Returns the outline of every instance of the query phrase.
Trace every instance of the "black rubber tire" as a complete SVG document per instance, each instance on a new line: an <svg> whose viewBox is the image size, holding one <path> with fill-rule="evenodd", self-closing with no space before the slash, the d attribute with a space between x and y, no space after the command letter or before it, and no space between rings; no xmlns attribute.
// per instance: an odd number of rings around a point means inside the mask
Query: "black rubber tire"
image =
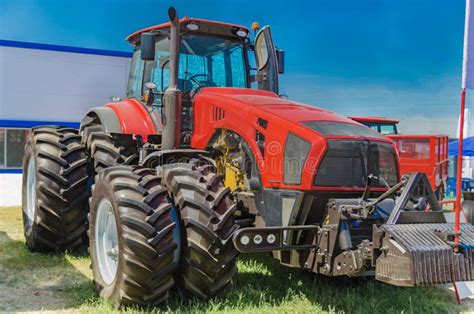
<svg viewBox="0 0 474 314"><path fill-rule="evenodd" d="M234 220L235 204L231 198L229 189L223 186L222 175L216 173L215 167L210 165L198 166L190 164L174 164L164 165L162 169L163 184L168 190L181 217L182 227L182 246L180 264L180 268L177 274L177 283L184 293L204 299L221 296L228 292L234 285L234 276L237 272L236 259L238 254L232 242L232 235L238 227Z"/></svg>
<svg viewBox="0 0 474 314"><path fill-rule="evenodd" d="M167 195L167 190L160 185L160 179L156 177L154 170L132 166L117 166L106 169L99 174L90 199L90 226L89 230L90 250L94 282L98 294L118 307L126 305L156 305L169 298L169 291L175 284L173 276L179 261L180 238L179 219ZM117 272L114 281L109 285L103 280L98 267L97 252L95 234L98 205L103 199L107 199L112 205L115 215L117 226L119 248Z"/></svg>
<svg viewBox="0 0 474 314"><path fill-rule="evenodd" d="M136 140L134 140L132 135L130 134L106 133L98 120L90 118L85 125L81 126L81 133L84 145L86 146L90 162L90 166L95 177L101 170L118 165L134 165L138 164L138 148Z"/></svg>
<svg viewBox="0 0 474 314"><path fill-rule="evenodd" d="M465 213L467 220L467 222L473 225L474 225L474 200L464 200L462 203L463 209Z"/></svg>
<svg viewBox="0 0 474 314"><path fill-rule="evenodd" d="M78 134L78 130L53 126L40 126L32 129L26 144L23 162L23 177L22 200L24 233L29 250L42 252L72 250L80 247L86 242L87 202L89 195L87 188L88 172L85 146L81 144L81 138ZM28 163L32 155L35 162L36 196L34 217L32 223L28 222L27 213L27 178L29 174Z"/></svg>

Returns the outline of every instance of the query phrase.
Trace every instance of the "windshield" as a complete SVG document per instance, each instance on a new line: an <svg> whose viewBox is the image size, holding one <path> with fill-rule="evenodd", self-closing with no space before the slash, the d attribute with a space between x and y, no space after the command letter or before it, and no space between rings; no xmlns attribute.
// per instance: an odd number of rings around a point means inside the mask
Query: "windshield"
<svg viewBox="0 0 474 314"><path fill-rule="evenodd" d="M384 138L384 137L370 129L366 127L360 125L349 123L338 122L330 121L310 121L308 122L302 122L303 125L310 128L319 133L326 136L344 136L357 137L380 138Z"/></svg>
<svg viewBox="0 0 474 314"><path fill-rule="evenodd" d="M224 38L193 35L184 35L181 39L178 73L178 79L179 89L185 94L194 92L198 89L204 87L247 87L247 82L245 62L243 50L241 42ZM168 87L169 81L169 48L170 42L168 38L164 38L156 42L156 50L155 61L147 62L147 70L151 79L157 86L157 92L162 92Z"/></svg>

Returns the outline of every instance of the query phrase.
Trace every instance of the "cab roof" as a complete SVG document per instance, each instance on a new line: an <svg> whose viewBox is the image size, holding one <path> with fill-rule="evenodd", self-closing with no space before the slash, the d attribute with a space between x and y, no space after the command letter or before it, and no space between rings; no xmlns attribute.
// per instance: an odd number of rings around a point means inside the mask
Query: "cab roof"
<svg viewBox="0 0 474 314"><path fill-rule="evenodd" d="M192 23L198 25L200 30L204 32L215 33L224 35L227 33L228 36L232 36L239 37L234 33L238 30L242 29L249 33L249 31L247 27L241 25L228 23L217 21L188 17L184 17L179 20L180 25L182 28L186 25ZM170 22L163 23L153 26L139 30L129 35L126 39L128 41L132 44L135 44L141 33L158 30L162 30L170 28Z"/></svg>

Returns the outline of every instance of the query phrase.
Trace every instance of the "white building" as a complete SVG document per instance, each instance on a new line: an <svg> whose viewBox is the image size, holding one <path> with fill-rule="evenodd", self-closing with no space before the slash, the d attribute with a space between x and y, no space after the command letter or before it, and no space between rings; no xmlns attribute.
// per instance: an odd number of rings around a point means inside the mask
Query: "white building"
<svg viewBox="0 0 474 314"><path fill-rule="evenodd" d="M30 127L38 125L60 125L77 128L88 108L105 104L113 97L123 97L126 89L131 53L123 52L52 45L0 40L0 206L21 205L21 170L25 141Z"/></svg>

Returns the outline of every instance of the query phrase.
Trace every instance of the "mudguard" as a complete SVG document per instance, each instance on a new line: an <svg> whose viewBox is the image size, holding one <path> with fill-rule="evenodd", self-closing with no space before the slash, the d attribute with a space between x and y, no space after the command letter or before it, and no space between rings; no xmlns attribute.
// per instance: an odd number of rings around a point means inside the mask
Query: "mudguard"
<svg viewBox="0 0 474 314"><path fill-rule="evenodd" d="M96 107L89 110L86 115L81 122L81 129L91 121L94 117L98 118L102 126L104 131L108 133L122 133L118 118L113 109L106 107Z"/></svg>
<svg viewBox="0 0 474 314"><path fill-rule="evenodd" d="M122 133L128 134L141 135L146 142L148 135L156 134L157 132L154 122L145 106L135 99L126 99L122 101L106 104L105 107L112 109L116 114L120 127Z"/></svg>
<svg viewBox="0 0 474 314"><path fill-rule="evenodd" d="M148 136L159 133L161 128L158 121L154 121L157 119L156 114L148 112L144 105L137 100L133 99L126 99L119 102L109 103L102 107L91 108L82 120L81 127L87 124L89 119L97 117L105 132L112 133L117 133L139 135L146 141Z"/></svg>

